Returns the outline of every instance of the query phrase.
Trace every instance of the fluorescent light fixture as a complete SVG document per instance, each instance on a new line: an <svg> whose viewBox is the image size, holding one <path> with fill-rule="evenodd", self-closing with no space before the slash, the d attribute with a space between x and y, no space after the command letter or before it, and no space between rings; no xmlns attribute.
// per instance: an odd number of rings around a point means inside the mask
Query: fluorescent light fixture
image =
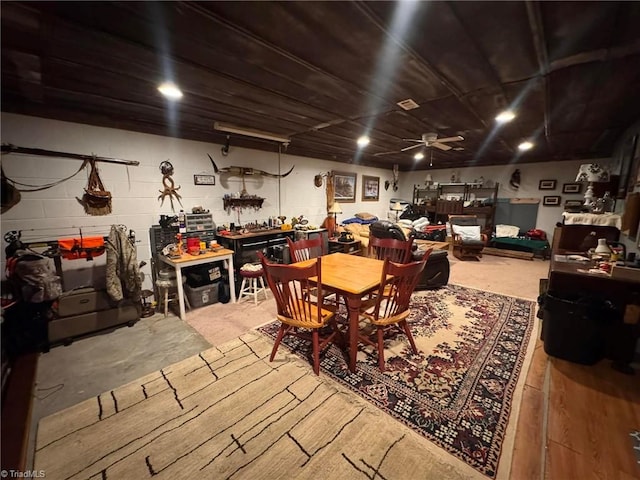
<svg viewBox="0 0 640 480"><path fill-rule="evenodd" d="M360 137L359 137L357 141L358 146L362 148L363 147L367 146L370 142L370 140L368 136L364 135Z"/></svg>
<svg viewBox="0 0 640 480"><path fill-rule="evenodd" d="M176 100L182 98L183 94L179 88L173 83L168 82L162 84L158 87L158 91L164 96L169 99Z"/></svg>
<svg viewBox="0 0 640 480"><path fill-rule="evenodd" d="M509 110L505 110L496 116L495 119L498 123L506 123L511 121L515 118L515 114L513 111Z"/></svg>
<svg viewBox="0 0 640 480"><path fill-rule="evenodd" d="M525 141L518 145L518 149L522 151L526 151L531 149L534 145L533 143L528 141Z"/></svg>
<svg viewBox="0 0 640 480"><path fill-rule="evenodd" d="M415 160L422 160L424 158L424 154L421 152L419 152L415 154L414 157Z"/></svg>
<svg viewBox="0 0 640 480"><path fill-rule="evenodd" d="M215 122L214 125L214 129L221 131L257 138L288 144L290 143L290 137L282 137L271 133L248 129L241 127L223 123Z"/></svg>

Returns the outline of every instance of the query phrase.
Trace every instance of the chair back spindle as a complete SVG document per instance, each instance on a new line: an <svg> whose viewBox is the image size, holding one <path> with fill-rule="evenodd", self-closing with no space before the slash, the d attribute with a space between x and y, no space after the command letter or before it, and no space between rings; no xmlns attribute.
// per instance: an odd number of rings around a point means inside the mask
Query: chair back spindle
<svg viewBox="0 0 640 480"><path fill-rule="evenodd" d="M407 240L401 240L390 238L380 238L371 236L369 239L369 255L380 260L388 259L392 262L399 263L406 263L410 261L412 255L413 241L413 237Z"/></svg>
<svg viewBox="0 0 640 480"><path fill-rule="evenodd" d="M324 249L324 244L321 236L316 236L315 238L309 239L304 239L296 241L292 241L289 237L286 238L290 253L290 256L293 262L298 262L321 256L327 253Z"/></svg>

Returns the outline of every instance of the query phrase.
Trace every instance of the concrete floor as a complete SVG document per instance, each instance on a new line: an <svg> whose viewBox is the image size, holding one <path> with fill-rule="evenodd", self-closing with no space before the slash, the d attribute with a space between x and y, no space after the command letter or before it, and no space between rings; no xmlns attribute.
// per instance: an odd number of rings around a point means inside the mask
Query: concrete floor
<svg viewBox="0 0 640 480"><path fill-rule="evenodd" d="M34 397L27 464L32 465L38 421L42 418L129 382L212 347L199 333L186 323L171 314L165 318L163 313L139 320L132 328L125 326L76 340L70 346L57 346L39 357Z"/></svg>

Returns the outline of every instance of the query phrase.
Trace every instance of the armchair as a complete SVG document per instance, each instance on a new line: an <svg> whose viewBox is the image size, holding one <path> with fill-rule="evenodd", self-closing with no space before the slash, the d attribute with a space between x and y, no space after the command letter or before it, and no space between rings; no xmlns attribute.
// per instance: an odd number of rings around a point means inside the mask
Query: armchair
<svg viewBox="0 0 640 480"><path fill-rule="evenodd" d="M453 253L457 258L462 259L466 257L472 257L476 259L482 256L482 251L486 245L488 240L487 236L481 232L481 228L476 215L449 215L449 222L451 226Z"/></svg>

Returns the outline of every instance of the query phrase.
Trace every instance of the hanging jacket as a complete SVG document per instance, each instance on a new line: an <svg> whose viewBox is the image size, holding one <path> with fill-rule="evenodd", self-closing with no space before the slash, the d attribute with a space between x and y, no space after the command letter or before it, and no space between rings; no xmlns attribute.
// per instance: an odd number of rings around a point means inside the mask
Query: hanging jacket
<svg viewBox="0 0 640 480"><path fill-rule="evenodd" d="M120 301L126 298L139 303L141 296L141 280L136 248L131 242L127 234L125 229L116 225L112 225L106 246L107 253L106 272L107 292L113 301Z"/></svg>

